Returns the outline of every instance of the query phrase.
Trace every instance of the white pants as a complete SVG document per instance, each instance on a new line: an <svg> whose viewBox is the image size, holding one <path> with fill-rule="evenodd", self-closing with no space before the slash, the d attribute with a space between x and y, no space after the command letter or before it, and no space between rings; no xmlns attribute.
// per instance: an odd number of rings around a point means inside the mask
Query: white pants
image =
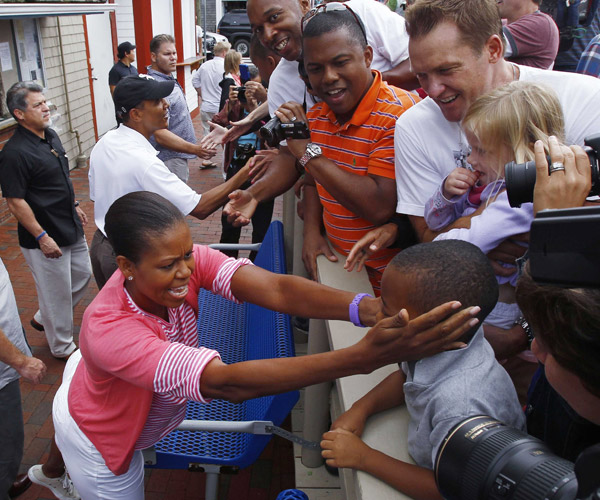
<svg viewBox="0 0 600 500"><path fill-rule="evenodd" d="M35 282L39 306L47 340L52 354L57 357L65 357L72 353L76 348L73 338L73 309L84 296L86 288L91 276L91 265L86 241L83 235L80 240L72 245L60 248L63 255L56 259L46 258L40 249L28 249L20 247L25 259L32 272Z"/></svg>
<svg viewBox="0 0 600 500"><path fill-rule="evenodd" d="M141 451L135 451L128 471L124 474L117 476L108 469L103 458L96 448L80 429L69 413L68 402L68 394L71 381L81 357L80 351L76 351L68 361L63 374L63 381L55 397L53 404L53 419L56 443L61 452L70 476L82 499L87 500L144 500L144 463Z"/></svg>
<svg viewBox="0 0 600 500"><path fill-rule="evenodd" d="M216 113L212 112L203 111L201 110L200 114L201 120L201 124L203 128L204 135L208 135L210 132L210 126L207 122L211 121Z"/></svg>
<svg viewBox="0 0 600 500"><path fill-rule="evenodd" d="M181 180L186 183L188 182L189 178L189 173L188 160L184 158L172 158L164 161L164 162L168 169L173 173Z"/></svg>

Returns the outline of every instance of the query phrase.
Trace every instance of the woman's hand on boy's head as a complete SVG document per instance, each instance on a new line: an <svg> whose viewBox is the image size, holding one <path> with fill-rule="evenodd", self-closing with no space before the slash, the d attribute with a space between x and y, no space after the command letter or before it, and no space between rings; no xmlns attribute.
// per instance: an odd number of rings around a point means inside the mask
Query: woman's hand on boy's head
<svg viewBox="0 0 600 500"><path fill-rule="evenodd" d="M325 433L321 442L322 454L328 466L350 468L360 470L364 468L364 463L365 457L370 449L359 437L352 433L343 429L337 429Z"/></svg>
<svg viewBox="0 0 600 500"><path fill-rule="evenodd" d="M476 317L481 310L478 306L461 309L461 302L453 301L438 306L428 312L410 320L408 313L404 308L396 315L381 320L373 327L361 341L367 344L364 350L364 356L368 356L373 365L372 369L388 364L422 359L446 350L462 348L467 345L457 340L464 334L480 322Z"/></svg>
<svg viewBox="0 0 600 500"><path fill-rule="evenodd" d="M446 199L449 199L455 196L461 196L467 192L476 182L479 176L477 172L472 171L462 167L458 167L453 170L446 178L442 187L443 194Z"/></svg>

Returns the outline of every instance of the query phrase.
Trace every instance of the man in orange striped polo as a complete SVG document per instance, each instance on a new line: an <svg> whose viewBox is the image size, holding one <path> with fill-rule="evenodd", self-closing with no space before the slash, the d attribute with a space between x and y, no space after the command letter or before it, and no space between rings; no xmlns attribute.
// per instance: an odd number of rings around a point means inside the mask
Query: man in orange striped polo
<svg viewBox="0 0 600 500"><path fill-rule="evenodd" d="M310 275L316 280L316 256L322 254L332 261L337 260L327 241L339 252L346 255L357 241L372 229L389 221L395 213L396 189L394 166L394 130L396 119L419 100L417 96L383 82L379 72L371 70L372 48L368 46L361 20L348 8L330 11L320 10L311 17L305 17L303 24L304 65L313 90L322 101L313 106L306 115L299 103L286 103L275 112L282 122L308 121L312 140L286 140L289 150L306 170L303 261ZM372 284L377 294L383 269L399 249L383 249L370 257L365 264Z"/></svg>

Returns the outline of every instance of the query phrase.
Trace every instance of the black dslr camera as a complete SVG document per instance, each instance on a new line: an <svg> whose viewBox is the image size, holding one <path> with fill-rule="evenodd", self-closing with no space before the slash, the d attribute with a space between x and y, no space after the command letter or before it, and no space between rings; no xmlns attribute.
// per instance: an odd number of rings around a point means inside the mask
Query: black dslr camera
<svg viewBox="0 0 600 500"><path fill-rule="evenodd" d="M531 226L529 252L530 274L537 283L569 287L600 287L600 207L591 206L556 210L544 210L537 214ZM536 178L535 161L520 164L512 162L505 165L505 176L508 199L511 206L517 207L524 203L533 201L533 194ZM600 195L600 133L585 139L584 150L587 154L590 162L590 171L592 186L589 196ZM547 158L549 166L552 161Z"/></svg>
<svg viewBox="0 0 600 500"><path fill-rule="evenodd" d="M245 93L246 89L246 87L244 86L240 86L238 87L234 87L234 91L235 89L238 93L238 100L243 103L246 103L247 101Z"/></svg>
<svg viewBox="0 0 600 500"><path fill-rule="evenodd" d="M522 203L532 202L536 176L535 160L519 164L514 162L510 162L505 165L505 172L506 188L509 202L512 207L520 207ZM592 183L591 196L600 194L600 134L596 134L585 139L585 145L583 149L587 153L590 163ZM547 161L550 166L551 160L548 156Z"/></svg>
<svg viewBox="0 0 600 500"><path fill-rule="evenodd" d="M310 132L305 122L299 122L283 123L276 117L274 117L265 124L259 131L260 136L270 147L274 147L278 146L280 142L289 139L310 139Z"/></svg>

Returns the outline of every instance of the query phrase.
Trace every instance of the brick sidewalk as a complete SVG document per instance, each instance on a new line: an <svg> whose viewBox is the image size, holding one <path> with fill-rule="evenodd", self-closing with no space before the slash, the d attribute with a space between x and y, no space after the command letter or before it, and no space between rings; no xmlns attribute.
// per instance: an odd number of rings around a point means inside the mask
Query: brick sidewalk
<svg viewBox="0 0 600 500"><path fill-rule="evenodd" d="M9 273L15 293L20 316L35 356L43 360L49 369L41 384L35 385L22 380L21 385L25 426L25 450L20 472L25 472L29 467L46 459L53 433L51 413L52 400L60 384L64 363L51 356L44 334L33 329L29 323L37 308L37 298L33 278L18 247L16 221L10 216L0 227L0 255ZM219 500L263 500L274 499L281 490L294 487L294 473L293 452L291 444L279 438L275 437L255 464L235 475L220 475ZM155 470L146 472L146 500L204 499L204 477L202 473L183 471ZM89 199L87 169L76 169L70 172L77 198L90 220L84 231L89 245L96 229L93 220L93 204ZM203 244L218 242L221 230L219 211L203 221L188 217L194 241ZM196 159L190 162L190 187L201 193L222 182L222 169L202 170L198 168L200 161ZM98 290L92 277L85 297L75 310L74 319L78 331L84 309L95 296ZM19 497L19 500L54 499L50 491L34 484L26 493ZM276 200L274 218L281 218L281 200ZM242 241L250 241L250 232L246 228L242 233ZM194 123L198 137L201 136L199 118L195 118ZM215 160L220 163L221 154Z"/></svg>

